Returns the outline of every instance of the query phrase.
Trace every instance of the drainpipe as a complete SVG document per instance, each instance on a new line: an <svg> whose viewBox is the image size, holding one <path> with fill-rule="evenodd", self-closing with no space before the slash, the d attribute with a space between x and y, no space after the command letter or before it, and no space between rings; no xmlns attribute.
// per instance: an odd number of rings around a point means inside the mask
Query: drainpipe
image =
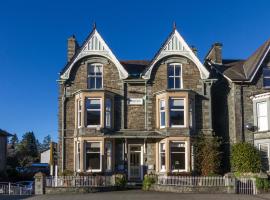
<svg viewBox="0 0 270 200"><path fill-rule="evenodd" d="M62 133L61 137L62 141L62 173L64 169L64 140L65 136L64 138L65 131L64 120L65 122L64 116L65 118L65 112L64 107L65 109L66 93L66 87L64 83L64 89L62 99L62 120L61 124L62 122L61 126L62 125L61 129Z"/></svg>
<svg viewBox="0 0 270 200"><path fill-rule="evenodd" d="M148 130L147 117L148 117L147 114L148 116L147 111L147 101L148 97L147 90L147 81L145 81L145 99L144 97L145 101L145 129Z"/></svg>

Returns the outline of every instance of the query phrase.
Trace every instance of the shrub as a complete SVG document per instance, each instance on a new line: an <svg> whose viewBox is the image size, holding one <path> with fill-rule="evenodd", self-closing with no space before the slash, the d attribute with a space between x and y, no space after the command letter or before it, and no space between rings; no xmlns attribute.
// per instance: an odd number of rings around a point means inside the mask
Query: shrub
<svg viewBox="0 0 270 200"><path fill-rule="evenodd" d="M269 179L262 178L258 178L257 176L256 181L256 188L260 190L264 190L267 191L269 189L270 185L269 181L267 180Z"/></svg>
<svg viewBox="0 0 270 200"><path fill-rule="evenodd" d="M221 161L221 155L220 148L221 142L219 138L217 137L210 136L206 136L201 134L197 138L195 142L194 149L195 161L195 165L196 171L200 174L204 176L210 176L208 175L218 174L219 172Z"/></svg>
<svg viewBox="0 0 270 200"><path fill-rule="evenodd" d="M115 185L118 187L124 188L125 187L127 182L126 179L125 175L123 174L116 174L115 177Z"/></svg>
<svg viewBox="0 0 270 200"><path fill-rule="evenodd" d="M261 167L261 160L259 151L252 145L250 143L242 142L244 143L239 143L235 144L232 146L231 161L231 165L233 169L233 171L243 173L247 173L251 172L253 173L257 173L260 171Z"/></svg>
<svg viewBox="0 0 270 200"><path fill-rule="evenodd" d="M150 189L151 185L155 183L156 182L154 177L153 176L145 175L144 177L142 189L147 191L148 190Z"/></svg>

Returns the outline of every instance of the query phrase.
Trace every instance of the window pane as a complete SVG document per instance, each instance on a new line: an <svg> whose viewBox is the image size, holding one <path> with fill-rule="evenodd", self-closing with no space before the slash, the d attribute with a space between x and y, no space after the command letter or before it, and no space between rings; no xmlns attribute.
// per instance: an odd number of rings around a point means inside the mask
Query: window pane
<svg viewBox="0 0 270 200"><path fill-rule="evenodd" d="M98 142L86 142L86 153L99 152L100 152L100 143Z"/></svg>
<svg viewBox="0 0 270 200"><path fill-rule="evenodd" d="M184 111L170 111L170 122L171 126L185 125L184 124Z"/></svg>
<svg viewBox="0 0 270 200"><path fill-rule="evenodd" d="M87 99L86 104L86 108L89 109L100 109L100 99Z"/></svg>
<svg viewBox="0 0 270 200"><path fill-rule="evenodd" d="M270 87L270 78L264 78L263 83L264 87Z"/></svg>
<svg viewBox="0 0 270 200"><path fill-rule="evenodd" d="M91 89L94 89L95 87L95 78L94 77L90 77L89 80L89 86L87 86Z"/></svg>
<svg viewBox="0 0 270 200"><path fill-rule="evenodd" d="M100 154L98 153L87 153L86 156L86 170L99 170L100 168Z"/></svg>
<svg viewBox="0 0 270 200"><path fill-rule="evenodd" d="M161 117L160 121L161 119L160 124L161 122L160 126L165 126L165 112L161 112L160 115L160 119Z"/></svg>
<svg viewBox="0 0 270 200"><path fill-rule="evenodd" d="M185 154L183 153L171 153L171 169L174 170L184 170L185 168Z"/></svg>
<svg viewBox="0 0 270 200"><path fill-rule="evenodd" d="M184 153L185 151L185 143L178 143L175 142L171 143L170 149L171 151L172 152L182 153L180 152Z"/></svg>
<svg viewBox="0 0 270 200"><path fill-rule="evenodd" d="M165 100L160 100L160 109L163 110L165 109Z"/></svg>
<svg viewBox="0 0 270 200"><path fill-rule="evenodd" d="M165 153L161 153L160 156L160 168L163 172L166 168L165 165Z"/></svg>
<svg viewBox="0 0 270 200"><path fill-rule="evenodd" d="M175 88L178 88L179 90L180 86L180 77L175 77Z"/></svg>
<svg viewBox="0 0 270 200"><path fill-rule="evenodd" d="M102 66L96 65L95 71L96 73L96 75L102 75Z"/></svg>
<svg viewBox="0 0 270 200"><path fill-rule="evenodd" d="M89 68L89 75L95 75L95 66L94 65L90 65Z"/></svg>
<svg viewBox="0 0 270 200"><path fill-rule="evenodd" d="M172 89L173 87L174 89L174 78L173 77L169 77L168 80L168 88Z"/></svg>
<svg viewBox="0 0 270 200"><path fill-rule="evenodd" d="M182 99L171 99L170 102L170 108L173 109L184 109L184 100Z"/></svg>
<svg viewBox="0 0 270 200"><path fill-rule="evenodd" d="M267 131L268 129L268 121L267 117L258 117L258 130L261 131Z"/></svg>
<svg viewBox="0 0 270 200"><path fill-rule="evenodd" d="M107 98L106 101L106 111L110 111L111 109L111 99Z"/></svg>
<svg viewBox="0 0 270 200"><path fill-rule="evenodd" d="M270 68L264 68L263 71L263 76L266 77L270 77Z"/></svg>
<svg viewBox="0 0 270 200"><path fill-rule="evenodd" d="M96 88L102 88L102 78L100 77L96 77Z"/></svg>
<svg viewBox="0 0 270 200"><path fill-rule="evenodd" d="M169 65L168 68L168 76L174 76L174 66L173 65Z"/></svg>
<svg viewBox="0 0 270 200"><path fill-rule="evenodd" d="M180 65L176 65L175 68L175 76L180 76L181 74L181 69Z"/></svg>
<svg viewBox="0 0 270 200"><path fill-rule="evenodd" d="M87 125L100 125L100 111L87 111Z"/></svg>

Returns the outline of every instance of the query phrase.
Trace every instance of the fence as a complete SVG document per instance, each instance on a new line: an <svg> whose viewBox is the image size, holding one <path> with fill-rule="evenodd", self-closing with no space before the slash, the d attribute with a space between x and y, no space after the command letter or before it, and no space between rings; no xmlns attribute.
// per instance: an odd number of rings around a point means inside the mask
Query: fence
<svg viewBox="0 0 270 200"><path fill-rule="evenodd" d="M103 187L112 186L114 185L115 181L113 176L56 176L58 177L53 176L51 177L47 177L46 180L46 187Z"/></svg>
<svg viewBox="0 0 270 200"><path fill-rule="evenodd" d="M33 193L33 189L26 186L14 183L6 182L0 182L0 194L11 195L31 195Z"/></svg>
<svg viewBox="0 0 270 200"><path fill-rule="evenodd" d="M211 186L228 186L229 181L228 178L220 177L211 177L193 176L159 176L158 179L158 184L162 185L181 186L206 186L204 187Z"/></svg>
<svg viewBox="0 0 270 200"><path fill-rule="evenodd" d="M256 183L255 178L238 178L220 177L218 176L214 177L192 176L158 176L157 180L157 184L160 185L168 186L189 187L230 187L235 189L234 191L238 194L256 195L257 194Z"/></svg>

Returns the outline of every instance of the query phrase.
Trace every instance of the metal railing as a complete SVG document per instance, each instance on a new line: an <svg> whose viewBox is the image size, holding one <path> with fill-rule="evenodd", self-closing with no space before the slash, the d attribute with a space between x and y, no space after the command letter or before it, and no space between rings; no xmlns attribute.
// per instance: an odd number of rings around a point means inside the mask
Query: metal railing
<svg viewBox="0 0 270 200"><path fill-rule="evenodd" d="M213 186L228 186L229 182L228 178L222 177L213 177L195 176L159 176L158 179L158 184L162 185L181 186L202 186L200 187L206 186L204 187Z"/></svg>
<svg viewBox="0 0 270 200"><path fill-rule="evenodd" d="M256 195L257 193L256 183L256 179L254 178L247 178L239 177L241 178L237 178L236 183L236 187L237 191L235 191L239 194Z"/></svg>
<svg viewBox="0 0 270 200"><path fill-rule="evenodd" d="M56 176L46 177L46 187L102 187L113 186L115 182L114 177L115 176Z"/></svg>
<svg viewBox="0 0 270 200"><path fill-rule="evenodd" d="M14 183L6 182L0 182L0 196L1 194L8 195L32 195L33 191L33 189L31 188L26 187L26 186Z"/></svg>

